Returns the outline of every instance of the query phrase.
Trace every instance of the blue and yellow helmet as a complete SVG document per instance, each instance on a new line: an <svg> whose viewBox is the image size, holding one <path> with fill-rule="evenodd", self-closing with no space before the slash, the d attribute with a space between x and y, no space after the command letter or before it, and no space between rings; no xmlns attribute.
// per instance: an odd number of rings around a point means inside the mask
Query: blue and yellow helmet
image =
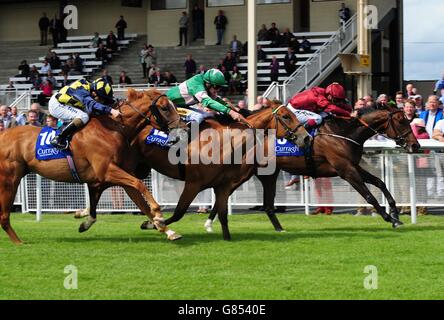
<svg viewBox="0 0 444 320"><path fill-rule="evenodd" d="M94 92L101 98L105 101L105 103L110 105L114 103L113 90L111 84L102 78L97 78L99 79L94 80L91 85L91 91Z"/></svg>

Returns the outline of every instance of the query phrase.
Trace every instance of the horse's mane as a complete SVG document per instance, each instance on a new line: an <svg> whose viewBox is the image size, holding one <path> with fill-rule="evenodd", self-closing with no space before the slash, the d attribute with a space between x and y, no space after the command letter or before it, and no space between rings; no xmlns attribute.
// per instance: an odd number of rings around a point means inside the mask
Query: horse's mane
<svg viewBox="0 0 444 320"><path fill-rule="evenodd" d="M358 114L359 117L363 116L363 115L371 113L377 110L377 109L374 108L370 106L371 107L366 107L359 109L357 114Z"/></svg>

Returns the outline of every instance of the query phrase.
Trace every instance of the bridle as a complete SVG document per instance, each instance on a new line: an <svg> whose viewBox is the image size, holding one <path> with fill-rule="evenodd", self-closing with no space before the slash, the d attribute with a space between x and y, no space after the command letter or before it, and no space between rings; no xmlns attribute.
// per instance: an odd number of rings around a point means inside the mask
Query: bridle
<svg viewBox="0 0 444 320"><path fill-rule="evenodd" d="M300 123L293 129L291 129L285 122L282 118L282 117L278 115L278 111L283 107L285 107L285 105L280 105L280 106L272 111L273 116L275 120L276 126L276 131L278 127L278 123L280 123L283 127L284 128L286 133L285 138L288 140L293 141L293 142L297 140L298 136L296 132L297 132L299 128L303 126L303 125L304 124Z"/></svg>
<svg viewBox="0 0 444 320"><path fill-rule="evenodd" d="M403 113L403 111L401 110L397 110L389 112L388 117L389 118L385 123L381 125L377 128L376 129L371 127L368 123L359 117L356 118L359 122L367 128L374 132L376 134L378 134L390 139L394 140L398 145L404 148L408 145L407 144L405 137L412 132L408 129L407 128L406 132L400 134L396 127L394 124L393 116L398 113ZM389 128L393 128L392 129L396 135L394 138L392 138L388 137L386 133Z"/></svg>
<svg viewBox="0 0 444 320"><path fill-rule="evenodd" d="M158 100L162 97L167 97L164 93L155 98L152 102L150 107L145 114L136 108L127 100L119 100L116 102L118 110L122 115L121 109L122 105L127 105L135 112L141 116L146 125L152 125L153 123L152 118L154 117L156 124L160 127L160 131L169 132L169 126L173 121L167 123L161 115L157 105Z"/></svg>

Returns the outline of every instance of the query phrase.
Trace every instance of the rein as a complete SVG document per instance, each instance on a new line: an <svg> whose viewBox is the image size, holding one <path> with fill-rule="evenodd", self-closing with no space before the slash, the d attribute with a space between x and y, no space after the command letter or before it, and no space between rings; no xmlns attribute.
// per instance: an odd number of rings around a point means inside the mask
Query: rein
<svg viewBox="0 0 444 320"><path fill-rule="evenodd" d="M300 122L293 130L287 126L287 125L283 120L277 113L282 107L285 107L285 105L280 105L279 107L272 111L276 124L276 129L277 131L278 123L278 122L283 126L286 132L286 134L285 138L287 138L292 141L296 140L297 139L297 135L296 132L299 128L303 126L302 122L301 124Z"/></svg>

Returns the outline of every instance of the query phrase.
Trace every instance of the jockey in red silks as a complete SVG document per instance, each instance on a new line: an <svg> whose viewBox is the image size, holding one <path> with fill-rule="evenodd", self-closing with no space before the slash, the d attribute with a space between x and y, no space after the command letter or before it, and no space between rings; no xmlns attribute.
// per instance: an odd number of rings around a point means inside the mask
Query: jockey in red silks
<svg viewBox="0 0 444 320"><path fill-rule="evenodd" d="M345 89L339 83L331 83L326 89L318 87L314 87L297 94L291 98L287 106L296 116L301 123L303 123L307 131L321 124L323 119L331 114L342 116L349 116L352 110L351 106L346 103Z"/></svg>

